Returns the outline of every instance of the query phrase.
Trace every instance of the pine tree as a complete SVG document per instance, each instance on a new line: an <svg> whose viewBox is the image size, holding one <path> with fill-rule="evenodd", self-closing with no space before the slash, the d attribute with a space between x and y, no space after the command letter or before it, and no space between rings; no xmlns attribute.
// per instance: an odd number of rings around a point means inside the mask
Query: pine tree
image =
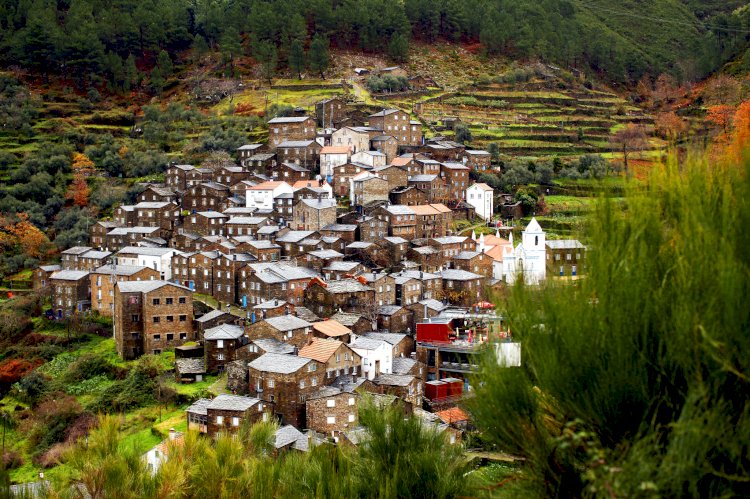
<svg viewBox="0 0 750 499"><path fill-rule="evenodd" d="M157 63L163 76L166 78L172 75L173 70L173 66L172 61L169 55L165 50L161 50L158 55L157 59Z"/></svg>
<svg viewBox="0 0 750 499"><path fill-rule="evenodd" d="M130 54L125 62L125 76L123 86L124 90L128 92L139 84L139 77L138 72L133 54Z"/></svg>
<svg viewBox="0 0 750 499"><path fill-rule="evenodd" d="M150 74L150 82L152 91L159 96L162 92L165 84L164 78L158 66L155 66L152 70Z"/></svg>
<svg viewBox="0 0 750 499"><path fill-rule="evenodd" d="M405 35L399 34L395 34L391 39L388 46L388 55L394 60L399 62L403 62L407 60L408 56L408 48L409 50L408 40Z"/></svg>
<svg viewBox="0 0 750 499"><path fill-rule="evenodd" d="M301 79L301 73L305 68L305 55L303 45L299 39L295 39L292 43L290 47L289 56L289 65L290 69L298 75L298 79Z"/></svg>
<svg viewBox="0 0 750 499"><path fill-rule="evenodd" d="M316 72L319 73L321 78L325 77L324 73L328 68L330 63L330 59L328 47L328 39L319 34L313 38L308 56L311 69Z"/></svg>
<svg viewBox="0 0 750 499"><path fill-rule="evenodd" d="M275 72L278 60L278 56L276 46L272 43L268 41L264 41L257 44L255 48L255 57L261 64L262 73L264 78L267 79L270 86Z"/></svg>

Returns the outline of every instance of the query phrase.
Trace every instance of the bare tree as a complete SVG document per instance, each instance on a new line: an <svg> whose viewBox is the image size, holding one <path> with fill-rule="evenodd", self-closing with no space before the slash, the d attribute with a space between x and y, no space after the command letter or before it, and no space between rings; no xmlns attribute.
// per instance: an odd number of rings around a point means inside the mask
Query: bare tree
<svg viewBox="0 0 750 499"><path fill-rule="evenodd" d="M622 152L625 172L628 173L628 158L631 152L644 150L648 145L648 137L643 127L630 122L626 127L618 131L611 137L610 142L618 148Z"/></svg>
<svg viewBox="0 0 750 499"><path fill-rule="evenodd" d="M367 320L371 323L374 330L378 329L377 328L377 323L379 315L379 310L380 308L374 298L364 301L360 301L355 309L357 314L358 314Z"/></svg>

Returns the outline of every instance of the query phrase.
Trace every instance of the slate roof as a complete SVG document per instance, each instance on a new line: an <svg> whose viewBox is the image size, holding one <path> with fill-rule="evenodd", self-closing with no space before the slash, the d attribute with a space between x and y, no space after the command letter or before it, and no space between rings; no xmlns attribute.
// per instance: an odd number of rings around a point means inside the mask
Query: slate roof
<svg viewBox="0 0 750 499"><path fill-rule="evenodd" d="M438 178L438 175L432 174L433 175L427 174L418 174L412 176L408 178L408 181L413 182L431 182Z"/></svg>
<svg viewBox="0 0 750 499"><path fill-rule="evenodd" d="M393 374L407 374L414 366L417 362L417 360L406 357L394 357L392 360L392 370Z"/></svg>
<svg viewBox="0 0 750 499"><path fill-rule="evenodd" d="M109 275L113 274L121 276L130 276L142 270L148 268L144 266L120 265L105 265L96 269L91 272L93 274L102 274Z"/></svg>
<svg viewBox="0 0 750 499"><path fill-rule="evenodd" d="M189 288L172 282L156 280L151 281L133 281L117 282L116 285L121 292L138 292L147 293L168 285L192 292Z"/></svg>
<svg viewBox="0 0 750 499"><path fill-rule="evenodd" d="M178 373L183 374L204 374L206 371L203 358L181 358L175 360L175 369Z"/></svg>
<svg viewBox="0 0 750 499"><path fill-rule="evenodd" d="M381 340L371 339L363 337L358 337L354 342L350 343L349 347L353 349L370 350L376 350L384 345L388 345L387 343Z"/></svg>
<svg viewBox="0 0 750 499"><path fill-rule="evenodd" d="M208 409L216 410L239 411L245 411L260 402L258 398L226 394L217 395L208 405Z"/></svg>
<svg viewBox="0 0 750 499"><path fill-rule="evenodd" d="M276 449L280 449L295 443L298 440L302 438L306 438L304 434L291 425L287 425L281 427L276 431L274 445Z"/></svg>
<svg viewBox="0 0 750 499"><path fill-rule="evenodd" d="M455 260L469 260L481 254L481 252L477 251L462 251L452 257Z"/></svg>
<svg viewBox="0 0 750 499"><path fill-rule="evenodd" d="M196 400L193 404L186 409L186 412L202 415L207 415L207 410L208 406L212 401L209 399L201 398Z"/></svg>
<svg viewBox="0 0 750 499"><path fill-rule="evenodd" d="M314 257L326 260L329 259L345 257L342 253L331 249L328 250L323 250L309 251L308 254Z"/></svg>
<svg viewBox="0 0 750 499"><path fill-rule="evenodd" d="M327 266L322 269L325 270L340 272L346 272L351 271L357 267L361 263L354 261L331 261Z"/></svg>
<svg viewBox="0 0 750 499"><path fill-rule="evenodd" d="M378 385L399 386L408 386L416 377L412 375L386 374L382 374L382 373L374 378L373 382Z"/></svg>
<svg viewBox="0 0 750 499"><path fill-rule="evenodd" d="M382 332L368 332L361 335L367 338L372 339L384 341L394 346L401 342L406 336L405 334Z"/></svg>
<svg viewBox="0 0 750 499"><path fill-rule="evenodd" d="M374 288L365 285L354 279L343 279L345 280L332 281L328 282L326 288L328 292L333 294L344 293L349 293L370 291Z"/></svg>
<svg viewBox="0 0 750 499"><path fill-rule="evenodd" d="M39 267L40 269L46 272L52 272L61 270L63 268L59 265L43 265Z"/></svg>
<svg viewBox="0 0 750 499"><path fill-rule="evenodd" d="M292 230L279 237L277 237L276 242L291 243L298 242L314 234L314 231L298 231Z"/></svg>
<svg viewBox="0 0 750 499"><path fill-rule="evenodd" d="M344 224L335 223L324 226L321 230L340 232L351 232L356 230L357 226L356 224Z"/></svg>
<svg viewBox="0 0 750 499"><path fill-rule="evenodd" d="M586 248L580 241L576 240L567 240L546 240L546 246L552 249L584 249Z"/></svg>
<svg viewBox="0 0 750 499"><path fill-rule="evenodd" d="M280 341L274 338L260 338L250 342L256 345L264 351L268 353L283 354L292 354L296 348L289 344Z"/></svg>
<svg viewBox="0 0 750 499"><path fill-rule="evenodd" d="M316 142L313 140L293 140L285 141L277 145L277 148L281 149L286 148L301 148L308 147Z"/></svg>
<svg viewBox="0 0 750 499"><path fill-rule="evenodd" d="M461 281L465 281L482 278L482 276L474 273L462 270L456 269L447 269L438 273L444 279Z"/></svg>
<svg viewBox="0 0 750 499"><path fill-rule="evenodd" d="M209 312L194 320L201 323L207 322L221 316L226 315L231 319L234 317L226 312L219 310L213 310Z"/></svg>
<svg viewBox="0 0 750 499"><path fill-rule="evenodd" d="M60 270L55 272L50 275L50 279L62 280L69 281L78 281L88 276L89 272L88 271L70 270Z"/></svg>
<svg viewBox="0 0 750 499"><path fill-rule="evenodd" d="M356 324L362 317L361 315L353 313L343 312L338 312L329 318L330 320L334 320L340 323L345 326L352 326Z"/></svg>
<svg viewBox="0 0 750 499"><path fill-rule="evenodd" d="M392 205L385 208L390 214L397 215L415 215L414 210L410 206L404 205Z"/></svg>
<svg viewBox="0 0 750 499"><path fill-rule="evenodd" d="M277 330L285 332L312 326L312 324L298 317L291 315L283 315L266 319L265 320L266 322Z"/></svg>
<svg viewBox="0 0 750 499"><path fill-rule="evenodd" d="M310 310L308 308L301 306L296 306L295 309L295 315L309 322L314 323L321 320L320 318Z"/></svg>
<svg viewBox="0 0 750 499"><path fill-rule="evenodd" d="M243 328L241 326L230 324L224 324L208 329L204 333L204 340L228 340L237 339L243 336L244 332Z"/></svg>
<svg viewBox="0 0 750 499"><path fill-rule="evenodd" d="M322 209L327 209L336 208L338 202L334 199L325 198L323 199L312 199L306 198L299 201L310 208L321 210Z"/></svg>
<svg viewBox="0 0 750 499"><path fill-rule="evenodd" d="M168 253L173 252L177 254L181 254L181 252L176 250L173 248L146 248L140 247L128 246L121 249L116 253L117 255L134 254L142 255L147 256L157 256L161 257Z"/></svg>
<svg viewBox="0 0 750 499"><path fill-rule="evenodd" d="M271 353L264 354L258 358L249 363L248 366L259 371L270 372L282 374L289 374L297 372L311 361L311 359L299 357L294 355Z"/></svg>
<svg viewBox="0 0 750 499"><path fill-rule="evenodd" d="M93 249L92 247L82 246L75 246L61 252L61 254L69 255L67 254L76 255L80 255L89 251Z"/></svg>
<svg viewBox="0 0 750 499"><path fill-rule="evenodd" d="M382 305L384 306L380 306L378 310L378 314L384 316L389 316L393 315L402 309L402 307L398 305Z"/></svg>
<svg viewBox="0 0 750 499"><path fill-rule="evenodd" d="M301 123L311 118L308 116L295 116L291 117L276 117L268 121L268 124L285 123Z"/></svg>
<svg viewBox="0 0 750 499"><path fill-rule="evenodd" d="M272 299L274 300L268 300L258 304L252 308L260 310L268 309L272 309L280 307L283 307L288 303L284 300Z"/></svg>

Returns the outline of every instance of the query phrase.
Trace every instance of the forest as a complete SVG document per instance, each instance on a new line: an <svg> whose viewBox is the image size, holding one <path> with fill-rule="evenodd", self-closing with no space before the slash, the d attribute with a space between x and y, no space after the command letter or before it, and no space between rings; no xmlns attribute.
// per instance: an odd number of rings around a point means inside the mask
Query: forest
<svg viewBox="0 0 750 499"><path fill-rule="evenodd" d="M613 82L635 82L647 72L654 76L666 71L681 80L694 80L707 75L741 53L749 36L750 14L739 2L709 2L661 0L651 2L600 0L407 0L398 3L385 0L196 0L159 0L102 2L98 0L6 0L0 3L0 63L6 66L21 66L44 77L63 75L82 85L89 83L107 83L111 88L127 91L147 76L159 83L176 59L189 49L198 55L212 49L219 49L231 73L233 60L247 53L266 66L298 67L305 50L312 61L329 45L339 48L385 53L396 61L406 60L411 40L431 42L439 40L476 45L487 55L502 55L517 59L536 59L580 69L591 69Z"/></svg>

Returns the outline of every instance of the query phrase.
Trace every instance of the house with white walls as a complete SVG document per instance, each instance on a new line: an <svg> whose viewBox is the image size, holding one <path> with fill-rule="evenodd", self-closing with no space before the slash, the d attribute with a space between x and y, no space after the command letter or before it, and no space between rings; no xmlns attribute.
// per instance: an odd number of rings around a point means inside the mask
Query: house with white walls
<svg viewBox="0 0 750 499"><path fill-rule="evenodd" d="M173 248L163 248L141 247L129 246L122 249L115 254L116 265L125 265L147 267L160 272L160 280L171 280L172 274L172 257L175 255L181 255L185 253Z"/></svg>
<svg viewBox="0 0 750 499"><path fill-rule="evenodd" d="M362 364L361 371L365 378L372 380L380 374L392 374L392 346L385 341L377 339L372 339L354 335L349 347L361 357Z"/></svg>
<svg viewBox="0 0 750 499"><path fill-rule="evenodd" d="M283 194L293 194L293 189L291 185L283 181L266 181L246 189L246 206L250 208L255 208L261 210L272 210L274 207L274 199Z"/></svg>
<svg viewBox="0 0 750 499"><path fill-rule="evenodd" d="M349 146L325 146L320 151L320 175L324 177L328 177L333 175L333 168L346 164L349 160L350 148Z"/></svg>
<svg viewBox="0 0 750 499"><path fill-rule="evenodd" d="M475 183L465 190L465 200L469 205L473 206L477 215L487 221L492 219L494 211L494 191L490 186L484 183Z"/></svg>

